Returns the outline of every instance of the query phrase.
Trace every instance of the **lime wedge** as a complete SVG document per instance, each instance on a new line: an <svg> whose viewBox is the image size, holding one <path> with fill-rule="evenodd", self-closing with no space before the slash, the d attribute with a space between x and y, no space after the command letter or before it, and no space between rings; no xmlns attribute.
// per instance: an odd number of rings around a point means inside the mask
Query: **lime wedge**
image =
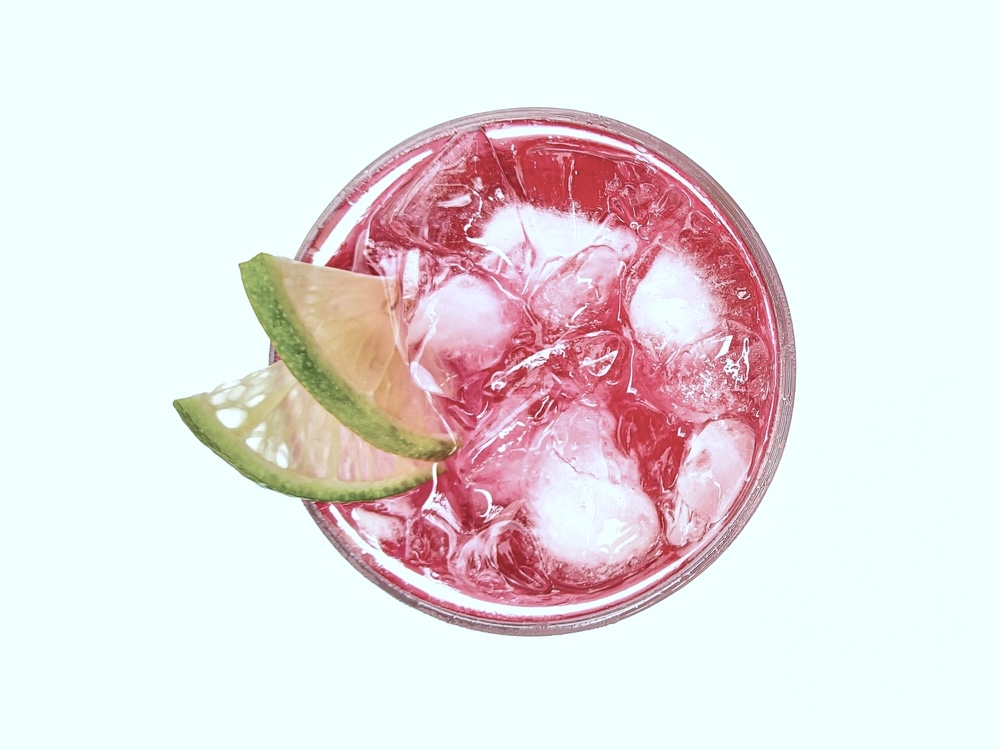
<svg viewBox="0 0 1000 750"><path fill-rule="evenodd" d="M283 362L279 361L269 367L208 392L175 401L174 405L184 422L201 441L245 476L272 490L313 501L344 502L378 499L400 493L432 479L434 464L386 453L374 447L346 428L314 399L295 379Z"/></svg>
<svg viewBox="0 0 1000 750"><path fill-rule="evenodd" d="M399 319L396 308L399 297L395 283L382 277L355 273L262 254L240 265L245 290L257 316L289 371L327 411L366 441L388 453L424 460L440 460L455 452L455 438L446 431L429 395L414 382L397 343Z"/></svg>

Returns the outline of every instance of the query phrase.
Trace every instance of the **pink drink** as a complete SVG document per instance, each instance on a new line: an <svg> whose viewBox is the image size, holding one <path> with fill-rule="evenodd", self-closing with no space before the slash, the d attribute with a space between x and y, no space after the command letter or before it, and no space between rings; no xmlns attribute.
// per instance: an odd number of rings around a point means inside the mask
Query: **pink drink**
<svg viewBox="0 0 1000 750"><path fill-rule="evenodd" d="M782 287L760 239L731 199L691 160L647 134L597 116L554 110L522 110L483 114L443 125L412 138L370 166L332 203L302 246L300 260L397 278L403 294L399 333L415 378L434 394L441 415L461 444L436 481L384 501L343 505L306 504L335 546L366 576L408 603L444 619L488 631L540 634L596 627L635 612L670 594L706 567L734 538L758 505L780 457L791 413L795 366L791 327Z"/></svg>

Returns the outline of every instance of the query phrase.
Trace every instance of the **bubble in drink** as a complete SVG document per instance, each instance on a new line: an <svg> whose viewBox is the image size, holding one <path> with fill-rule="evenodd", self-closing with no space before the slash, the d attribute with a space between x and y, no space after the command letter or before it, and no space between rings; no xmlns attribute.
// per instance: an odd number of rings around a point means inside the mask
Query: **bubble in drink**
<svg viewBox="0 0 1000 750"><path fill-rule="evenodd" d="M413 378L435 396L440 415L461 444L431 482L394 498L350 505L308 505L324 532L356 566L394 595L438 617L479 629L536 634L593 627L637 611L675 591L719 554L753 513L779 459L790 417L794 370L791 328L781 285L761 242L729 197L688 158L647 134L595 116L552 110L522 110L467 117L415 137L365 171L336 199L302 247L300 260L390 277L402 291L397 324Z"/></svg>

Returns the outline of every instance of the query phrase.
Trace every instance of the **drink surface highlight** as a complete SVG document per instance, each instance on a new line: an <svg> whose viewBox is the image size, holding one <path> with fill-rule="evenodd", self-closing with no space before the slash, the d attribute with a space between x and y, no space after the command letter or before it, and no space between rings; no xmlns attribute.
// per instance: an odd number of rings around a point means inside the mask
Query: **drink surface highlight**
<svg viewBox="0 0 1000 750"><path fill-rule="evenodd" d="M398 290L398 335L414 380L433 395L440 417L461 445L433 481L394 497L347 505L306 503L322 530L359 570L394 595L439 617L480 629L537 634L594 627L640 610L682 586L721 553L754 511L779 459L790 417L794 372L791 328L783 292L762 242L734 203L702 170L666 144L627 126L595 116L555 110L520 110L469 117L418 135L364 171L330 206L303 244L299 260L388 278Z"/></svg>

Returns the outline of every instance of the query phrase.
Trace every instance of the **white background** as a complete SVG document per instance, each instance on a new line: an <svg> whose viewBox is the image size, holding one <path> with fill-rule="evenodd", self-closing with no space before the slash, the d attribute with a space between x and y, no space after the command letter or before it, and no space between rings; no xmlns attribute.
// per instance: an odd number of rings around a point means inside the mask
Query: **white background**
<svg viewBox="0 0 1000 750"><path fill-rule="evenodd" d="M10 748L641 747L996 747L998 691L997 288L997 20L985 2L695 3L383 3L173 2L161 5L100 1L20 3L0 20L0 299L5 341L0 552L0 745ZM291 255L328 201L360 169L403 138L445 119L512 106L553 106L601 113L654 133L694 158L735 197L769 246L792 305L799 356L796 412L783 464L758 513L730 550L692 585L645 613L597 631L540 640L461 631L403 606L357 575L326 542L298 503L256 488L211 455L183 427L170 402L260 367L268 347L242 294L236 265L260 251Z"/></svg>

